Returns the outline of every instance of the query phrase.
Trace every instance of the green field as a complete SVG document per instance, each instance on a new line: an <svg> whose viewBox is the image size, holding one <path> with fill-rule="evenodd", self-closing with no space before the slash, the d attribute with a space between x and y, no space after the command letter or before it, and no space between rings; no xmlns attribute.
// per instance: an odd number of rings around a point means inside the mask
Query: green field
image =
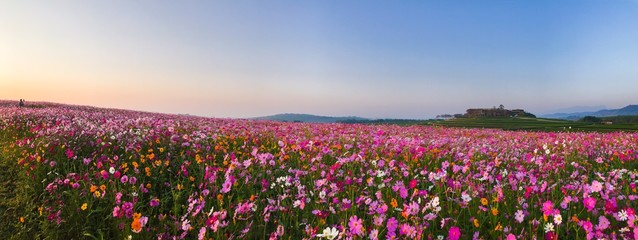
<svg viewBox="0 0 638 240"><path fill-rule="evenodd" d="M428 125L452 127L475 128L497 128L507 130L521 130L544 131L594 131L603 132L626 131L638 131L638 123L626 123L604 124L600 124L577 121L555 119L535 118L461 118L443 121L433 121L423 122L420 124Z"/></svg>

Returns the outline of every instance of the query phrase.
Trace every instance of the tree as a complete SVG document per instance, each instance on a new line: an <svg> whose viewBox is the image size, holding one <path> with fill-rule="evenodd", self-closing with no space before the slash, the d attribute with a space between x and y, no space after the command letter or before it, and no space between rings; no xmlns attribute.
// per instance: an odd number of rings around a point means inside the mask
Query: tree
<svg viewBox="0 0 638 240"><path fill-rule="evenodd" d="M581 121L591 123L601 123L602 121L602 119L594 116L586 116L582 118Z"/></svg>

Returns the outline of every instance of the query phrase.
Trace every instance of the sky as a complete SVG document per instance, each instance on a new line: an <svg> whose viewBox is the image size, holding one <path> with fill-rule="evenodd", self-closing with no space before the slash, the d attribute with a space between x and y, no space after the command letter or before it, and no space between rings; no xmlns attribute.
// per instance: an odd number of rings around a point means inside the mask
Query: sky
<svg viewBox="0 0 638 240"><path fill-rule="evenodd" d="M492 107L502 104L507 108L522 108L532 113L541 114L576 106L604 106L618 108L638 102L638 0L546 0L524 1L497 0L479 1L446 0L364 1L146 1L22 1L0 1L0 99L54 102L213 117L245 118L282 113L305 113L321 115L424 119L447 113L463 113L468 108Z"/></svg>

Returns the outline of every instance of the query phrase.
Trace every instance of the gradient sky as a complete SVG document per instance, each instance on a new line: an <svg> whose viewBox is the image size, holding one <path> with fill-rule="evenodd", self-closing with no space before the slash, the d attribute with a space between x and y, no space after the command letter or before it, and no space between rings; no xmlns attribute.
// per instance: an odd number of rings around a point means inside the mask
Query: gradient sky
<svg viewBox="0 0 638 240"><path fill-rule="evenodd" d="M374 118L428 118L445 113L461 113L471 107L490 107L502 104L507 108L522 108L537 114L574 106L604 105L613 109L638 102L638 0L429 1L189 1L0 1L0 99L24 99L161 112L220 117L250 117L282 113L306 113L335 116L352 115Z"/></svg>

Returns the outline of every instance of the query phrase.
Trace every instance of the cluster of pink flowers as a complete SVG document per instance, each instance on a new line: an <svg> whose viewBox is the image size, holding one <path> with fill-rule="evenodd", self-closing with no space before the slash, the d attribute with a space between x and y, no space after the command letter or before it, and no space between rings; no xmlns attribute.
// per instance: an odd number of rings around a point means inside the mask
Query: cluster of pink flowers
<svg viewBox="0 0 638 240"><path fill-rule="evenodd" d="M117 229L111 234L116 237L138 234L160 238L206 238L381 239L485 239L576 238L638 239L638 228L635 210L638 205L636 161L638 157L638 133L531 132L413 126L283 123L263 121L216 119L52 104L42 108L0 107L0 126L21 133L12 145L24 154L17 161L30 176L43 183L46 196L36 207L51 224L61 224L83 213L94 213L106 221L92 223L96 229ZM86 212L77 211L76 203L88 203Z"/></svg>

